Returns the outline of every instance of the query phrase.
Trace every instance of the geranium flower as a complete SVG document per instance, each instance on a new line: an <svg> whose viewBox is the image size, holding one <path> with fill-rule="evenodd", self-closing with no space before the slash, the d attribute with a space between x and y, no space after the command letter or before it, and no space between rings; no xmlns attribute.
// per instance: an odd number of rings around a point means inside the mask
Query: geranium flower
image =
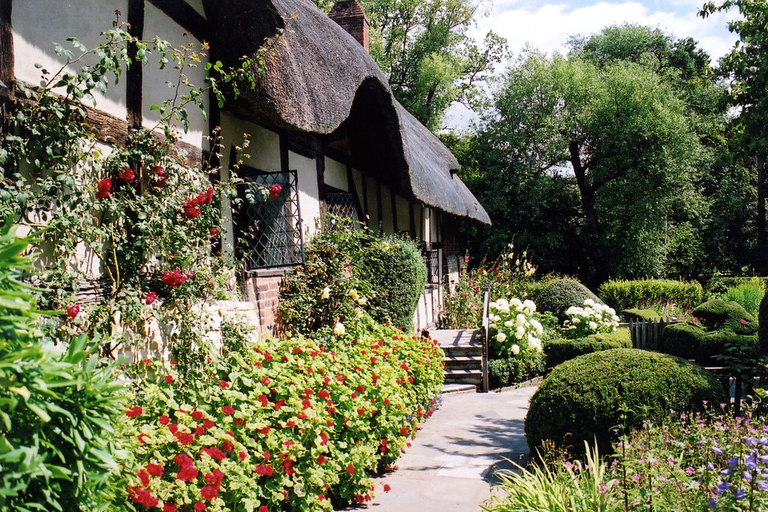
<svg viewBox="0 0 768 512"><path fill-rule="evenodd" d="M195 469L193 465L184 465L177 474L176 478L181 481L186 482L190 482L194 480L198 477L199 473L197 469Z"/></svg>
<svg viewBox="0 0 768 512"><path fill-rule="evenodd" d="M184 208L184 215L189 219L194 219L198 217L201 213L201 210L196 207L188 206Z"/></svg>
<svg viewBox="0 0 768 512"><path fill-rule="evenodd" d="M155 302L158 296L159 295L155 292L154 291L147 293L147 294L144 301L146 305L150 305L154 302Z"/></svg>
<svg viewBox="0 0 768 512"><path fill-rule="evenodd" d="M204 502L200 502L199 500L194 506L194 510L198 512L202 512L203 511L207 508Z"/></svg>
<svg viewBox="0 0 768 512"><path fill-rule="evenodd" d="M201 497L207 501L211 501L219 496L218 490L214 486L206 485L201 490Z"/></svg>
<svg viewBox="0 0 768 512"><path fill-rule="evenodd" d="M220 382L219 380L219 385L222 389L226 389L230 387L230 385L228 382L221 380Z"/></svg>
<svg viewBox="0 0 768 512"><path fill-rule="evenodd" d="M183 445L188 445L194 443L194 435L191 433L183 433L176 432L174 435L179 443Z"/></svg>
<svg viewBox="0 0 768 512"><path fill-rule="evenodd" d="M112 183L110 178L106 178L101 180L97 183L97 188L96 199L102 199L107 198L110 194L111 187Z"/></svg>
<svg viewBox="0 0 768 512"><path fill-rule="evenodd" d="M165 415L163 415L158 418L158 423L162 425L167 425L170 423L170 419L169 416Z"/></svg>
<svg viewBox="0 0 768 512"><path fill-rule="evenodd" d="M346 466L346 471L351 474L354 473L355 469L354 465L350 464Z"/></svg>
<svg viewBox="0 0 768 512"><path fill-rule="evenodd" d="M234 410L231 406L227 405L222 407L222 412L226 415L230 415L234 414L235 411Z"/></svg>
<svg viewBox="0 0 768 512"><path fill-rule="evenodd" d="M174 381L174 377L170 375L166 375L165 374L164 379L167 383L171 383Z"/></svg>
<svg viewBox="0 0 768 512"><path fill-rule="evenodd" d="M146 472L150 475L158 477L162 477L164 469L162 465L150 463L149 462L146 466Z"/></svg>
<svg viewBox="0 0 768 512"><path fill-rule="evenodd" d="M210 235L211 237L215 237L219 235L219 228L218 228L215 227L210 230Z"/></svg>
<svg viewBox="0 0 768 512"><path fill-rule="evenodd" d="M165 503L163 507L163 512L177 512L177 506L174 504L169 503Z"/></svg>
<svg viewBox="0 0 768 512"><path fill-rule="evenodd" d="M269 198L273 199L277 198L280 194L282 190L282 189L281 185L277 184L275 184L270 187L269 192Z"/></svg>
<svg viewBox="0 0 768 512"><path fill-rule="evenodd" d="M134 418L140 416L143 412L143 408L139 406L133 406L125 412L125 415L130 418Z"/></svg>

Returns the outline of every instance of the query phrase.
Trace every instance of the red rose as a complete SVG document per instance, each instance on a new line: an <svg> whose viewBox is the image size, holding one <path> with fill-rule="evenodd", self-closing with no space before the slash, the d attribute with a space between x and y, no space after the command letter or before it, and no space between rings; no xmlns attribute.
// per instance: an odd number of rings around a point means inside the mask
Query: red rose
<svg viewBox="0 0 768 512"><path fill-rule="evenodd" d="M280 194L282 190L282 189L281 185L277 184L275 184L270 187L269 194L269 198L273 199L277 198Z"/></svg>
<svg viewBox="0 0 768 512"><path fill-rule="evenodd" d="M69 317L73 319L77 317L80 311L80 305L79 303L75 303L66 308L66 312L68 316Z"/></svg>
<svg viewBox="0 0 768 512"><path fill-rule="evenodd" d="M119 179L127 183L135 186L138 180L137 179L134 171L129 167L125 166L122 170L118 171L118 175Z"/></svg>
<svg viewBox="0 0 768 512"><path fill-rule="evenodd" d="M210 235L211 237L215 237L219 235L219 229L214 227L210 231Z"/></svg>
<svg viewBox="0 0 768 512"><path fill-rule="evenodd" d="M189 279L193 277L193 273L186 273L182 274L179 268L178 268L171 272L169 271L162 271L161 281L168 286L173 287L179 286L185 282Z"/></svg>
<svg viewBox="0 0 768 512"><path fill-rule="evenodd" d="M168 176L167 172L159 165L154 168L156 178L153 185L157 188L163 188L166 184Z"/></svg>
<svg viewBox="0 0 768 512"><path fill-rule="evenodd" d="M201 211L198 207L188 206L184 208L184 215L189 219L194 219L200 215Z"/></svg>
<svg viewBox="0 0 768 512"><path fill-rule="evenodd" d="M153 291L148 293L145 297L145 301L144 301L146 305L149 305L156 301L158 294Z"/></svg>
<svg viewBox="0 0 768 512"><path fill-rule="evenodd" d="M110 195L111 185L111 179L107 178L100 180L97 184L97 188L96 199L104 199Z"/></svg>

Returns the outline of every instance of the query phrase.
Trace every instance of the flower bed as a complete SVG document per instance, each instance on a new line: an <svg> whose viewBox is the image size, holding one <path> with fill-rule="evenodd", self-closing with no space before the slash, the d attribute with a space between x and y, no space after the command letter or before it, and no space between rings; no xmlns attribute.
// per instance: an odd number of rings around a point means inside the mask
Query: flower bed
<svg viewBox="0 0 768 512"><path fill-rule="evenodd" d="M284 510L332 510L332 503L364 502L370 500L374 489L370 474L382 469L396 459L423 418L430 415L442 385L442 352L432 340L405 336L401 331L364 321L347 329L347 343L337 343L337 350L326 350L310 339L262 340L251 344L246 351L229 355L228 360L215 360L195 379L182 383L179 375L151 361L138 367L141 383L126 413L124 431L133 441L137 472L126 492L129 501L139 507L156 507L165 511Z"/></svg>

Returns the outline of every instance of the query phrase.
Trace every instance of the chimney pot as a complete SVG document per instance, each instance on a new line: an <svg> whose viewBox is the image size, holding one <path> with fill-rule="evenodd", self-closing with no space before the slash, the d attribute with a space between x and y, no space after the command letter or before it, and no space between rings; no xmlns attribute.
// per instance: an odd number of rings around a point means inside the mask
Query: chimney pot
<svg viewBox="0 0 768 512"><path fill-rule="evenodd" d="M328 16L339 25L351 35L364 47L366 51L369 51L369 22L361 6L357 0L337 0Z"/></svg>

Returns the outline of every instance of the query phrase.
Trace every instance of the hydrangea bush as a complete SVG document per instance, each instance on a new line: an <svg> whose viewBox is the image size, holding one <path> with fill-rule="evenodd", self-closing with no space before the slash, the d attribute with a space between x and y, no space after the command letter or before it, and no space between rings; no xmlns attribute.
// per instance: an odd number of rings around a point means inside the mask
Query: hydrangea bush
<svg viewBox="0 0 768 512"><path fill-rule="evenodd" d="M358 322L348 324L334 351L305 338L258 340L247 344L244 351L229 353L226 359L213 359L199 380L182 383L176 371L151 360L135 368L140 384L127 408L123 426L126 437L132 440L137 463L125 494L127 502L139 510L155 507L165 511L250 510L261 512L284 510L332 510L334 503L364 503L370 500L374 489L370 474L394 462L423 418L429 416L436 405L435 399L442 386L442 352L432 339L409 336L394 328L377 325L364 317Z"/></svg>
<svg viewBox="0 0 768 512"><path fill-rule="evenodd" d="M615 310L604 304L598 303L591 299L585 299L583 307L573 306L569 307L565 312L568 318L564 321L563 330L567 338L576 339L599 333L610 333L615 331L619 324L619 318L616 314Z"/></svg>
<svg viewBox="0 0 768 512"><path fill-rule="evenodd" d="M537 318L535 303L530 300L521 301L515 297L508 301L503 297L489 304L489 316L492 340L495 341L495 352L499 353L506 357L513 357L529 351L541 353L543 349L541 340L544 330L542 325Z"/></svg>

